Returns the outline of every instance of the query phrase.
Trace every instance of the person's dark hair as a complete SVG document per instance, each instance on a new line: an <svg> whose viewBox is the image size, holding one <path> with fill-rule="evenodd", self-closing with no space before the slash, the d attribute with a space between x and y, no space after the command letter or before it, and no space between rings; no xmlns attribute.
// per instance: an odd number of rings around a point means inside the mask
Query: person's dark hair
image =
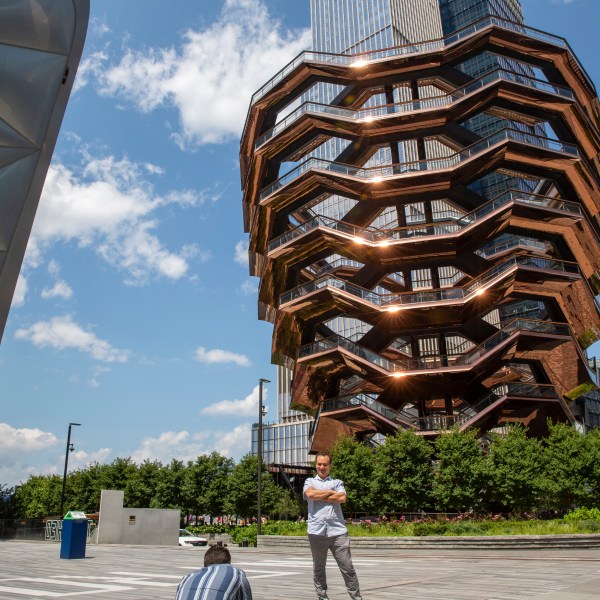
<svg viewBox="0 0 600 600"><path fill-rule="evenodd" d="M207 567L214 564L231 564L231 556L229 551L226 547L222 546L214 545L209 548L206 552L204 556L204 566Z"/></svg>
<svg viewBox="0 0 600 600"><path fill-rule="evenodd" d="M332 456L330 452L325 452L318 452L315 458L316 461L318 458L319 457L328 457L330 465L332 462Z"/></svg>

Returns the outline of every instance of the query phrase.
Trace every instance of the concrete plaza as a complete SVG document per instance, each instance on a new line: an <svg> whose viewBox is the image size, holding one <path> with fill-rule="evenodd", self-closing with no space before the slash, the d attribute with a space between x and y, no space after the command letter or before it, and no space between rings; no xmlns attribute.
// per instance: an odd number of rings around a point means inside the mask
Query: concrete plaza
<svg viewBox="0 0 600 600"><path fill-rule="evenodd" d="M353 555L365 600L411 599L428 600L588 600L600 598L600 550L537 550L487 551L446 550L414 551L354 550ZM100 600L166 600L174 598L177 583L184 574L201 566L205 548L89 545L84 560L60 560L58 544L46 542L0 541L0 599L91 597ZM231 547L234 564L246 570L256 599L283 600L314 600L309 550L264 550ZM335 563L331 561L328 573L331 600L348 598Z"/></svg>

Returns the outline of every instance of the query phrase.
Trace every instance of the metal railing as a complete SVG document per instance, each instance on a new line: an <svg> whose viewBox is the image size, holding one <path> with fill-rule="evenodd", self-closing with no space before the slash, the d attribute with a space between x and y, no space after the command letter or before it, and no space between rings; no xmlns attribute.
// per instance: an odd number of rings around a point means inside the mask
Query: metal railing
<svg viewBox="0 0 600 600"><path fill-rule="evenodd" d="M405 240L427 237L434 237L454 234L473 226L487 218L496 211L512 203L523 203L534 207L545 208L580 216L582 212L581 206L574 202L532 194L512 189L500 195L467 214L456 219L427 224L413 225L391 229L363 228L324 216L316 216L299 225L293 229L271 240L268 245L268 251L271 252L319 228L325 228L354 238L362 243L373 244L387 244Z"/></svg>
<svg viewBox="0 0 600 600"><path fill-rule="evenodd" d="M511 21L494 16L488 16L477 21L444 37L422 42L403 45L374 51L351 55L309 51L302 52L285 66L254 93L251 100L252 105L262 98L303 63L316 63L335 64L360 68L371 62L409 55L415 55L444 49L465 39L473 36L485 29L495 27L510 31L515 31L522 35L554 45L569 51L587 83L594 91L594 86L589 76L565 39L555 35Z"/></svg>
<svg viewBox="0 0 600 600"><path fill-rule="evenodd" d="M503 262L491 268L480 277L472 281L464 287L454 287L430 291L395 293L397 294L380 294L344 280L328 275L301 285L281 295L279 304L280 308L300 298L325 289L334 289L342 291L377 307L388 310L395 310L404 307L412 307L421 304L455 303L473 298L479 294L481 290L491 286L506 275L521 267L572 274L580 274L577 263L562 261L543 257L526 255L518 255L509 258Z"/></svg>
<svg viewBox="0 0 600 600"><path fill-rule="evenodd" d="M419 431L428 431L447 430L455 426L463 427L476 420L484 410L506 397L511 397L533 399L535 398L560 401L566 409L564 403L553 385L530 383L512 382L496 386L474 404L468 405L462 410L452 415L437 414L420 417L411 414L406 411L396 411L383 405L370 395L362 394L332 398L322 403L319 410L321 414L355 406L363 406L381 415L398 426L398 422L404 422ZM315 420L315 432L317 426Z"/></svg>
<svg viewBox="0 0 600 600"><path fill-rule="evenodd" d="M579 151L575 145L564 143L554 139L527 133L511 128L505 128L454 154L447 157L406 162L397 164L373 167L360 167L312 157L304 160L273 183L261 190L259 197L261 201L307 172L315 170L325 171L364 180L370 183L378 183L385 179L406 174L412 174L427 171L436 171L452 168L483 153L492 147L507 141L515 141L520 143L545 149L551 151L578 157Z"/></svg>
<svg viewBox="0 0 600 600"><path fill-rule="evenodd" d="M340 335L336 335L301 346L298 353L298 360L324 352L340 349L346 350L357 357L392 375L396 374L401 376L406 372L439 370L448 368L452 369L463 368L467 369L473 364L482 358L498 349L502 344L515 336L525 332L572 337L570 327L566 324L528 319L515 319L482 343L459 355L434 355L417 358L404 358L393 361Z"/></svg>
<svg viewBox="0 0 600 600"><path fill-rule="evenodd" d="M452 105L460 100L500 81L506 81L555 95L564 98L574 99L574 94L569 88L557 85L532 77L526 76L501 68L496 68L471 82L448 93L432 97L415 100L410 100L357 110L311 101L304 102L296 109L280 121L271 129L259 137L255 144L255 151L286 129L307 113L330 116L355 121L371 122L376 119L391 117L398 114L426 110L433 110Z"/></svg>

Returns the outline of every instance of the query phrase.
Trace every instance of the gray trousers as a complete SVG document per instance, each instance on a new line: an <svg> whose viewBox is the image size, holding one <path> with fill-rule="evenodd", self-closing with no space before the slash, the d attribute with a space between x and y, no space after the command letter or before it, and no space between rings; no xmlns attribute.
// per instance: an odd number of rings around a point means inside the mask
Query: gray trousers
<svg viewBox="0 0 600 600"><path fill-rule="evenodd" d="M314 583L318 598L323 599L327 599L326 565L328 550L331 550L333 556L337 563L343 577L349 596L354 600L362 600L357 576L351 559L350 544L348 533L333 537L329 537L309 534L308 537L313 559Z"/></svg>

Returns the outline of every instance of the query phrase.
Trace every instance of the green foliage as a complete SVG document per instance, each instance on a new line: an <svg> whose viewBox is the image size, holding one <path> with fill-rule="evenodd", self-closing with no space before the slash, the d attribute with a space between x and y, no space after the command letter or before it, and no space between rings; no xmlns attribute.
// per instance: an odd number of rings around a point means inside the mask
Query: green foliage
<svg viewBox="0 0 600 600"><path fill-rule="evenodd" d="M582 476L583 480L582 486L584 493L579 500L580 504L586 506L600 506L600 430L594 429L584 437L583 452Z"/></svg>
<svg viewBox="0 0 600 600"><path fill-rule="evenodd" d="M506 436L496 436L491 445L488 457L488 471L490 475L490 498L505 511L530 511L537 506L540 495L539 486L540 486L539 467L542 461L542 447L539 441L527 436L527 430L521 426L512 426Z"/></svg>
<svg viewBox="0 0 600 600"><path fill-rule="evenodd" d="M540 479L540 488L542 495L542 503L545 508L560 511L566 511L576 504L586 504L590 492L586 488L585 436L577 432L572 426L561 423L555 424L548 422L549 434L542 442L542 475Z"/></svg>
<svg viewBox="0 0 600 600"><path fill-rule="evenodd" d="M16 507L15 489L4 484L0 484L0 519L17 518Z"/></svg>
<svg viewBox="0 0 600 600"><path fill-rule="evenodd" d="M574 388L566 394L566 397L571 400L574 400L580 396L589 393L598 389L598 387L593 383L588 381L581 384Z"/></svg>
<svg viewBox="0 0 600 600"><path fill-rule="evenodd" d="M426 507L429 503L432 477L432 467L431 462L432 448L423 438L408 430L398 430L395 436L388 436L382 446L377 450L374 473L374 486L377 500L376 509L380 514L386 512L412 512ZM365 482L370 480L365 476Z"/></svg>
<svg viewBox="0 0 600 600"><path fill-rule="evenodd" d="M127 499L127 506L133 508L153 507L158 484L162 480L165 469L160 461L153 461L145 460L142 464L138 465L136 469L132 471L125 488L125 495Z"/></svg>
<svg viewBox="0 0 600 600"><path fill-rule="evenodd" d="M375 461L373 451L353 438L346 436L339 436L332 450L332 477L343 480L346 489L347 501L344 506L344 510L348 512L371 512L373 508L373 490L372 481Z"/></svg>
<svg viewBox="0 0 600 600"><path fill-rule="evenodd" d="M238 526L231 528L229 534L233 543L239 543L247 540L250 544L256 545L257 539L257 524L251 524L244 526ZM266 528L265 530L263 526L263 533L266 533Z"/></svg>
<svg viewBox="0 0 600 600"><path fill-rule="evenodd" d="M257 477L258 469L258 458L247 453L233 469L227 481L227 497L224 507L226 513L248 518L255 516L257 512L258 481ZM262 469L262 479L261 508L264 515L273 512L284 492L279 488L263 462Z"/></svg>
<svg viewBox="0 0 600 600"><path fill-rule="evenodd" d="M483 495L487 486L489 477L482 451L476 432L471 430L462 432L456 428L449 433L439 436L435 445L437 460L437 467L434 475L433 490L437 508L442 511L465 512L471 510L479 511L483 505Z"/></svg>
<svg viewBox="0 0 600 600"><path fill-rule="evenodd" d="M281 520L285 520L296 517L300 514L301 510L299 502L296 498L295 499L289 490L282 490L279 500L276 503L272 512L274 516Z"/></svg>
<svg viewBox="0 0 600 600"><path fill-rule="evenodd" d="M415 536L444 535L447 531L449 526L447 522L441 521L430 521L426 522L416 523L413 526L413 532Z"/></svg>
<svg viewBox="0 0 600 600"><path fill-rule="evenodd" d="M227 481L234 467L234 461L213 451L210 455L202 455L197 457L196 461L188 463L188 468L183 484L183 489L189 514L197 514L220 515L225 513L225 503L227 496Z"/></svg>
<svg viewBox="0 0 600 600"><path fill-rule="evenodd" d="M576 521L591 520L600 521L600 508L586 508L582 507L571 511L564 516L564 520L569 522Z"/></svg>
<svg viewBox="0 0 600 600"><path fill-rule="evenodd" d="M50 515L58 515L60 507L60 499L62 487L62 478L57 475L46 475L42 476L31 476L28 481L17 489L15 495L16 509L19 516L23 518L38 518Z"/></svg>
<svg viewBox="0 0 600 600"><path fill-rule="evenodd" d="M600 521L591 519L587 519L578 522L577 524L582 533L600 533Z"/></svg>

